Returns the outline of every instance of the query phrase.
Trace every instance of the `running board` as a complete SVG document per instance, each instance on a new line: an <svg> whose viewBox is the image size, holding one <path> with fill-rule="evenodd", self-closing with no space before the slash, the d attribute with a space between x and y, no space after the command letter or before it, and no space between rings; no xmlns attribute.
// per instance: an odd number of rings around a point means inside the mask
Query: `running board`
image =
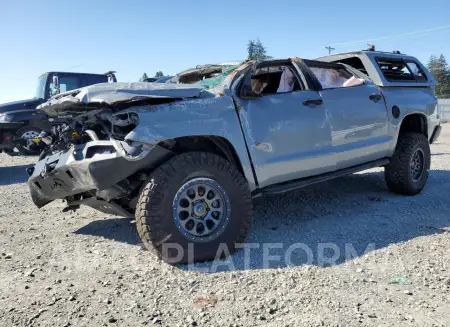
<svg viewBox="0 0 450 327"><path fill-rule="evenodd" d="M253 197L257 197L261 195L273 195L282 193L314 184L322 182L339 177L345 176L351 174L368 169L383 166L389 164L389 159L385 158L382 159L359 165L337 171L332 172L323 174L316 176L299 179L291 182L287 182L268 186L259 190Z"/></svg>

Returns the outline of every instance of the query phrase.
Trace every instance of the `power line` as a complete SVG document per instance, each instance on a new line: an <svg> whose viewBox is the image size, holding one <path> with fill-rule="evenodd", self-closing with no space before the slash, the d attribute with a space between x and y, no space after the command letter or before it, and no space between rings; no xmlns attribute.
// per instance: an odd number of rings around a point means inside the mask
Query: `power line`
<svg viewBox="0 0 450 327"><path fill-rule="evenodd" d="M358 44L384 40L391 39L397 39L408 38L418 36L422 36L429 35L429 33L434 32L442 32L440 31L446 32L450 31L450 25L444 25L446 26L442 26L429 29L420 30L412 32L405 33L387 36L379 37L363 40L349 42L333 44L330 46L337 47L346 47L353 46Z"/></svg>

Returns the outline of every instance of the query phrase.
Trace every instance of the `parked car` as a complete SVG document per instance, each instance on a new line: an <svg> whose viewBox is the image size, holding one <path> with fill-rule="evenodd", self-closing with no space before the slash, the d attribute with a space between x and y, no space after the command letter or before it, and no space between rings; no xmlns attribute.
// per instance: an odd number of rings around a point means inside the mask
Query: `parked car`
<svg viewBox="0 0 450 327"><path fill-rule="evenodd" d="M28 171L31 198L39 208L56 199L65 199L68 210L75 210L81 205L86 205L105 213L128 217L135 216L138 233L146 247L170 263L211 260L225 244L230 253L245 240L250 228L253 198L281 193L373 167L384 167L387 187L394 192L409 195L420 193L427 182L430 166L430 145L439 136L440 124L432 86L437 83L425 66L414 57L398 54L364 51L327 57L320 60L278 59L244 63L227 76L218 87L207 90L198 85L137 83L99 84L54 97L39 107L40 111L51 116L62 114L76 115L73 122L67 126L66 136L57 138L50 146L49 154Z"/></svg>
<svg viewBox="0 0 450 327"><path fill-rule="evenodd" d="M67 72L48 72L41 75L38 79L35 98L0 104L0 152L5 152L9 154L14 154L14 148L17 148L20 153L25 155L38 154L39 148L30 148L28 140L38 136L42 131L50 128L52 124L44 113L36 111L36 107L45 102L52 96L60 92L66 92L78 88L94 84L108 82L108 80L115 81L114 72L109 72L105 74L91 74ZM53 117L53 123L58 123L58 117Z"/></svg>

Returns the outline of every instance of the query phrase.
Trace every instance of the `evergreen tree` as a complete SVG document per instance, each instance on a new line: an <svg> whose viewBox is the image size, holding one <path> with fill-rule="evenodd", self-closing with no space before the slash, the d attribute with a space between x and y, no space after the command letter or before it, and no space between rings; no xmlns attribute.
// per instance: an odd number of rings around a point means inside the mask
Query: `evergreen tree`
<svg viewBox="0 0 450 327"><path fill-rule="evenodd" d="M450 98L450 68L447 63L446 58L441 54L439 57L432 55L429 60L428 64L428 68L434 76L439 84L435 89L435 93L436 97L441 98Z"/></svg>
<svg viewBox="0 0 450 327"><path fill-rule="evenodd" d="M162 71L157 71L154 77L160 78L158 77L164 77L165 76Z"/></svg>
<svg viewBox="0 0 450 327"><path fill-rule="evenodd" d="M247 46L248 56L248 60L254 60L255 58L255 42L253 40L249 40L249 42Z"/></svg>
<svg viewBox="0 0 450 327"><path fill-rule="evenodd" d="M148 78L147 74L144 72L142 76L139 81L141 82Z"/></svg>
<svg viewBox="0 0 450 327"><path fill-rule="evenodd" d="M249 40L249 42L247 46L248 55L248 59L250 60L254 60L258 61L266 59L271 58L271 57L267 55L267 51L260 40L259 41L259 37L256 41L254 40Z"/></svg>

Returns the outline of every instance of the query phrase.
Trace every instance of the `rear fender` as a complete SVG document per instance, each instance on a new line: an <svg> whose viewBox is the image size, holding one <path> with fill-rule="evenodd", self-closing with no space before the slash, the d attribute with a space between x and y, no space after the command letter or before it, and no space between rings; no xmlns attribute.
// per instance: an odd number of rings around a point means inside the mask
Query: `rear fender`
<svg viewBox="0 0 450 327"><path fill-rule="evenodd" d="M407 116L415 114L419 114L424 117L427 125L425 130L428 130L428 137L430 140L433 129L440 123L437 108L437 100L430 88L395 87L383 87L382 90L386 103L388 114L389 126L389 133L393 136L390 150L392 154L394 153L402 123Z"/></svg>

